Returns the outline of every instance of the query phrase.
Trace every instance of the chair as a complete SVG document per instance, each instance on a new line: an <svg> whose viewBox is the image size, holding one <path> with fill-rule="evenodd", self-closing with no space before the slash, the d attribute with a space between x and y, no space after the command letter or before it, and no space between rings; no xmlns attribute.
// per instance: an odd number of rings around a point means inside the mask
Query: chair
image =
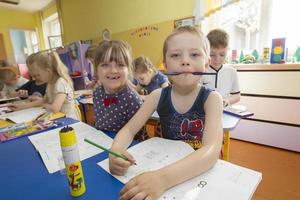
<svg viewBox="0 0 300 200"><path fill-rule="evenodd" d="M76 112L77 115L79 120L82 121L82 114L80 109L78 105L79 104L75 104L75 108Z"/></svg>

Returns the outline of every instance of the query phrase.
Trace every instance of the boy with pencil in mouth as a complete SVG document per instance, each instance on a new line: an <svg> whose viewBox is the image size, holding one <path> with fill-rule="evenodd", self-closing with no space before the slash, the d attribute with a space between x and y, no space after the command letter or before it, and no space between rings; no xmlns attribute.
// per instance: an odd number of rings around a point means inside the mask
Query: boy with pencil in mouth
<svg viewBox="0 0 300 200"><path fill-rule="evenodd" d="M162 128L162 137L167 139L180 140L188 143L197 150L176 162L159 169L143 173L131 179L120 192L120 199L125 200L134 199L138 200L151 199L157 199L166 191L172 187L188 180L205 172L213 166L218 159L222 144L223 135L222 124L222 100L220 95L216 92L199 85L202 75L209 63L209 44L205 36L195 28L190 26L183 26L175 30L169 35L165 41L163 50L164 64L168 74L172 74L170 78L172 82L171 86L161 89L157 89L148 95L144 103L138 111L124 127L119 131L114 140L111 150L125 156L128 160L123 159L113 155L109 154L109 168L111 173L117 175L124 175L127 171L129 167L135 163L135 159L127 150L135 135L156 109L159 115Z"/></svg>

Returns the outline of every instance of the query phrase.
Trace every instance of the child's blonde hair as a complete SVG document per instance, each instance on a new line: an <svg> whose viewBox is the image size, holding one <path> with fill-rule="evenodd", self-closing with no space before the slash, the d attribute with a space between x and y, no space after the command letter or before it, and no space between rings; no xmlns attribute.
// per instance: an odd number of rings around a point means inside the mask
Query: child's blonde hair
<svg viewBox="0 0 300 200"><path fill-rule="evenodd" d="M110 62L114 61L120 63L125 63L126 67L127 65L130 73L132 70L132 63L131 48L129 44L127 42L123 41L116 40L113 40L109 41L104 41L100 42L100 43L96 49L95 56L95 65L97 68L99 64L109 61Z"/></svg>
<svg viewBox="0 0 300 200"><path fill-rule="evenodd" d="M14 69L16 67L4 67L0 69L0 80L4 82L6 82L6 81L18 78L19 75L17 69L18 68Z"/></svg>
<svg viewBox="0 0 300 200"><path fill-rule="evenodd" d="M221 29L213 29L215 30L211 30L208 34L207 37L209 41L211 47L214 48L227 48L228 46L229 40L229 36L226 31L225 31Z"/></svg>
<svg viewBox="0 0 300 200"><path fill-rule="evenodd" d="M157 71L156 69L148 57L144 56L141 56L137 58L133 61L133 72L138 73L145 73L149 71L155 72Z"/></svg>
<svg viewBox="0 0 300 200"><path fill-rule="evenodd" d="M68 70L68 69L60 59L57 53L52 51L42 51L32 56L33 61L32 64L36 64L36 66L42 69L49 69L58 76L61 77L73 88L73 82L69 75Z"/></svg>
<svg viewBox="0 0 300 200"><path fill-rule="evenodd" d="M37 53L33 53L31 54L27 57L26 62L27 67L33 66L32 65L35 60L34 58Z"/></svg>
<svg viewBox="0 0 300 200"><path fill-rule="evenodd" d="M184 33L189 33L197 35L200 38L203 45L203 49L207 59L206 60L207 62L210 56L210 46L207 37L200 31L196 28L192 26L180 26L171 32L167 37L164 43L163 48L163 60L165 63L166 59L166 53L168 49L168 43L171 38L179 34Z"/></svg>

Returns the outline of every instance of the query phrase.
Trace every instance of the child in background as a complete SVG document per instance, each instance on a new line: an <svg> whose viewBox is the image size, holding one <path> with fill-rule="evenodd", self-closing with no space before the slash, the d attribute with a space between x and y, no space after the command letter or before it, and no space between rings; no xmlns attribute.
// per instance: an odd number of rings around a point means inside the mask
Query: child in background
<svg viewBox="0 0 300 200"><path fill-rule="evenodd" d="M8 97L13 97L20 96L14 91L23 85L29 81L18 74L17 69L15 69L12 67L2 67L0 73L0 78L4 85L1 92L1 97L4 98Z"/></svg>
<svg viewBox="0 0 300 200"><path fill-rule="evenodd" d="M38 53L34 55L32 64L31 68L35 73L36 78L43 82L47 83L46 93L43 99L30 102L27 103L13 104L12 107L13 110L18 110L31 107L37 106L41 106L45 107L48 111L53 112L60 112L65 113L67 117L70 117L75 119L79 119L79 115L76 110L75 106L75 102L73 98L73 83L68 73L68 69L62 62L58 56L56 52L48 52L44 51Z"/></svg>
<svg viewBox="0 0 300 200"><path fill-rule="evenodd" d="M211 62L207 72L211 72L216 73L216 76L207 76L203 77L202 83L207 87L214 90L218 91L222 95L223 99L223 103L224 107L229 106L240 101L240 91L238 78L237 71L233 68L229 66L223 66L226 58L228 48L229 36L224 30L218 29L214 29L208 33L207 37L210 43L211 48L210 52Z"/></svg>
<svg viewBox="0 0 300 200"><path fill-rule="evenodd" d="M95 125L97 129L108 131L118 131L127 123L140 107L142 103L142 99L135 90L131 89L128 85L128 75L131 71L132 65L131 50L129 45L125 42L112 40L113 41L102 41L97 48L95 54L95 65L97 69L97 76L101 81L101 86L95 89L93 94L94 100L94 106L96 123ZM144 139L146 136L144 131L140 131L140 135L139 139Z"/></svg>
<svg viewBox="0 0 300 200"><path fill-rule="evenodd" d="M120 175L124 175L128 169L135 161L133 157L126 150L132 141L135 134L149 118L155 110L159 113L162 130L162 135L164 138L184 141L192 145L197 150L188 156L174 163L157 170L143 173L135 177L128 182L120 192L120 199L124 200L131 199L157 199L168 189L203 173L212 167L218 159L222 144L223 133L222 126L222 103L221 96L216 92L201 86L200 83L201 76L191 74L194 72L204 72L209 62L209 45L206 37L195 28L190 26L182 26L172 32L164 42L163 53L164 64L168 73L181 73L171 77L172 85L166 88L156 90L147 96L146 100L139 110L128 123L119 132L114 140L111 150L125 155L129 160L129 162L109 154L109 167L112 174Z"/></svg>
<svg viewBox="0 0 300 200"><path fill-rule="evenodd" d="M95 58L95 51L97 47L98 46L93 44L89 46L85 54L86 59L89 61L91 74L92 80L86 84L86 88L89 89L94 89L100 85L100 83L97 78L97 76L95 64L94 60Z"/></svg>
<svg viewBox="0 0 300 200"><path fill-rule="evenodd" d="M156 70L156 69L148 58L144 56L139 56L141 57L136 58L133 63L133 70L134 76L138 83L136 87L136 89L140 94L145 95L149 94L154 90L158 88L164 88L168 86L169 84L168 77L160 72Z"/></svg>
<svg viewBox="0 0 300 200"><path fill-rule="evenodd" d="M25 97L29 96L29 99L32 100L36 99L41 98L45 95L46 89L47 84L41 80L40 79L35 70L32 69L32 65L34 61L34 56L37 54L32 54L27 57L26 62L27 68L28 66L29 73L32 79L25 84L20 87L16 90L18 93L20 97Z"/></svg>

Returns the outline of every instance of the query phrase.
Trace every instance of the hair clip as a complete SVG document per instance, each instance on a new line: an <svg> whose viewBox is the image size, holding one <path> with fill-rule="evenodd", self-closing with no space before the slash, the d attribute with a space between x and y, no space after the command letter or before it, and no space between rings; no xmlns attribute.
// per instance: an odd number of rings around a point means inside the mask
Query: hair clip
<svg viewBox="0 0 300 200"><path fill-rule="evenodd" d="M165 75L174 76L186 73L190 73L194 75L216 75L216 73L204 72L171 72L167 73L164 73Z"/></svg>

